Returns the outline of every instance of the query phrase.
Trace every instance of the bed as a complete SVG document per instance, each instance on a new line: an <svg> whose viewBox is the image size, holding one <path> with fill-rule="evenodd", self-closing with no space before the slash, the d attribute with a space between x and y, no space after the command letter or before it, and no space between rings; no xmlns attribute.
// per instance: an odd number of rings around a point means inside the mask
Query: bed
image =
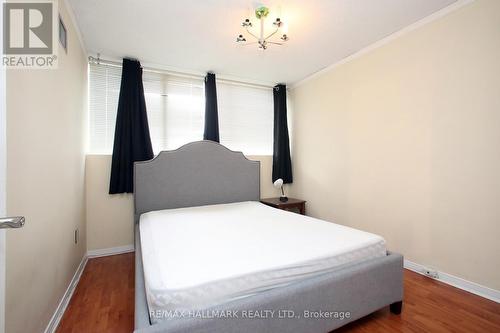
<svg viewBox="0 0 500 333"><path fill-rule="evenodd" d="M234 152L215 142L201 141L188 144L174 151L161 152L154 160L136 163L134 172L135 194L136 265L135 270L135 332L328 332L389 305L393 313L400 313L403 294L403 258L399 254L387 252L382 237L357 230L265 206L258 202L260 195L260 162L246 160L242 153Z"/></svg>

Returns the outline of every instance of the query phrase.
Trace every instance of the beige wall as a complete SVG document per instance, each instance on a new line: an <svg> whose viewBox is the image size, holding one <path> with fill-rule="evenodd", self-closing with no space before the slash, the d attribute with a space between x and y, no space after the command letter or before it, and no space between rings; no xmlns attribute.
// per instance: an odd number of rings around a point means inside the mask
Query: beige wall
<svg viewBox="0 0 500 333"><path fill-rule="evenodd" d="M55 70L11 70L7 72L7 211L9 215L26 215L26 224L24 229L7 231L6 306L6 333L42 332L47 325L86 251L84 196L84 121L86 97L87 64L70 19L64 7L61 14L68 30L69 49L67 56L63 49L59 48L59 68ZM80 243L75 246L73 232L77 227L80 231ZM64 2L59 0L59 6L64 6Z"/></svg>
<svg viewBox="0 0 500 333"><path fill-rule="evenodd" d="M500 0L479 0L448 15L403 36L383 46L300 85L292 91L294 106L294 159L295 183L292 189L293 194L308 200L308 212L312 215L379 234L386 238L389 249L403 253L407 259L500 290L500 271L498 267L500 218Z"/></svg>
<svg viewBox="0 0 500 333"><path fill-rule="evenodd" d="M108 194L111 163L111 156L107 155L87 155L85 171L86 179L86 205L87 227L87 246L89 251L124 246L133 245L133 196L129 194L113 195ZM249 159L261 161L261 197L266 197L277 196L278 192L272 185L271 177L272 169L272 156L250 156Z"/></svg>

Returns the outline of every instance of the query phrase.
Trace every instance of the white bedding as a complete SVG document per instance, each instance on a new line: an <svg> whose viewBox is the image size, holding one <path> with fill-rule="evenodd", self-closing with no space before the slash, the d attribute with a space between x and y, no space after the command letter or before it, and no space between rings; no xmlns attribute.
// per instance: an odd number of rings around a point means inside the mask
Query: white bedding
<svg viewBox="0 0 500 333"><path fill-rule="evenodd" d="M237 203L165 210L146 213L140 217L140 232L146 294L150 313L156 313L177 309L201 309L251 295L337 269L343 265L351 264L386 255L385 240L379 236L339 225L269 207L257 202ZM158 316L152 316L152 322L157 321Z"/></svg>

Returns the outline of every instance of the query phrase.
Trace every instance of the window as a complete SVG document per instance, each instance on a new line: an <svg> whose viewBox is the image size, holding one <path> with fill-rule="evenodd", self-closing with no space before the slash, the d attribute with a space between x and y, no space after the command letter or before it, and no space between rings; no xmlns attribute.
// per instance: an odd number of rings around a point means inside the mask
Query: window
<svg viewBox="0 0 500 333"><path fill-rule="evenodd" d="M151 140L155 154L163 150L175 149L189 142L202 140L204 127L204 83L202 79L195 79L146 71L143 74L143 81ZM272 90L217 82L220 139L222 144L233 150L242 151L248 155L272 155L273 109ZM91 64L89 70L89 153L98 154L111 154L112 150L121 78L121 68L109 66Z"/></svg>
<svg viewBox="0 0 500 333"><path fill-rule="evenodd" d="M143 83L152 145L155 153L165 150L175 149L186 143L203 139L204 101L203 79L196 80L150 72L143 72ZM121 78L121 68L109 66L91 64L89 74L89 152L97 154L108 154L112 152Z"/></svg>
<svg viewBox="0 0 500 333"><path fill-rule="evenodd" d="M156 154L163 150L170 150L175 149L189 142L201 140L203 138L204 116L204 84L202 79L193 79L148 72L143 72L143 81L146 103L150 133L154 152Z"/></svg>
<svg viewBox="0 0 500 333"><path fill-rule="evenodd" d="M273 93L272 88L258 88L217 82L219 129L220 142L232 150L241 151L249 155L272 155L273 151Z"/></svg>
<svg viewBox="0 0 500 333"><path fill-rule="evenodd" d="M121 68L108 66L90 65L89 74L89 152L99 154L110 154L112 151L116 118L121 78Z"/></svg>

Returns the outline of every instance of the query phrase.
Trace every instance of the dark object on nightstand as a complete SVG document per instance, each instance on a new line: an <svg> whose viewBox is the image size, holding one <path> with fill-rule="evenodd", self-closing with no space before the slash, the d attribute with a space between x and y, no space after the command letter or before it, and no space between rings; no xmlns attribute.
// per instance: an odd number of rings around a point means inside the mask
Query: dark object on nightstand
<svg viewBox="0 0 500 333"><path fill-rule="evenodd" d="M294 209L298 210L300 214L305 215L305 205L306 201L304 200L289 198L286 202L282 202L279 197L275 197L277 198L269 198L261 199L260 202L266 205L276 208L289 211Z"/></svg>

